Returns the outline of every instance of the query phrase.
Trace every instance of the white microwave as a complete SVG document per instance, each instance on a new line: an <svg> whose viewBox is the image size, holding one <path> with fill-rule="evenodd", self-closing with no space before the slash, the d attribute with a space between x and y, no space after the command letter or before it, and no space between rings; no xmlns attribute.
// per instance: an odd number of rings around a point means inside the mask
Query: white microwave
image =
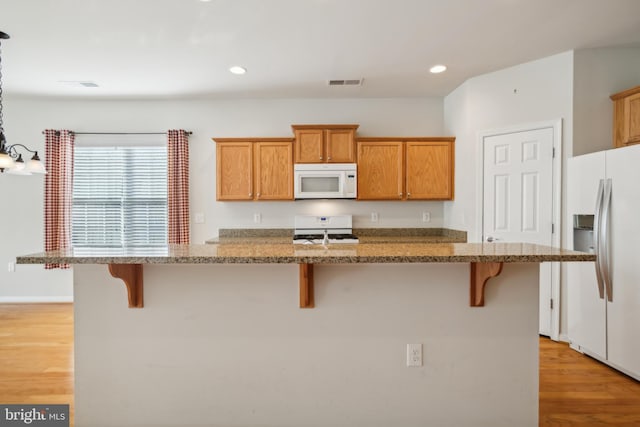
<svg viewBox="0 0 640 427"><path fill-rule="evenodd" d="M320 163L316 164L294 164L294 195L295 199L355 199L357 196L357 165L354 163Z"/></svg>

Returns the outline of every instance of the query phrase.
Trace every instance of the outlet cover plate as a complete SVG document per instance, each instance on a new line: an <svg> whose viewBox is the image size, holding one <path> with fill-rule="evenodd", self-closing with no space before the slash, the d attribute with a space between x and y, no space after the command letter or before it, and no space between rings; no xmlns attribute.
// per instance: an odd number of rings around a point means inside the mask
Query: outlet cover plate
<svg viewBox="0 0 640 427"><path fill-rule="evenodd" d="M418 367L422 366L422 344L407 344L407 367Z"/></svg>

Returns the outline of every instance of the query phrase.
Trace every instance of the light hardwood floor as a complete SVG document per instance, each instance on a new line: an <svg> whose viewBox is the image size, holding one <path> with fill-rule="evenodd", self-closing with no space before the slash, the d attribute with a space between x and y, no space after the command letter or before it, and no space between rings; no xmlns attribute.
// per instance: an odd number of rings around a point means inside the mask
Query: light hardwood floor
<svg viewBox="0 0 640 427"><path fill-rule="evenodd" d="M9 404L19 403L40 404L69 404L73 412L73 304L0 304L0 403Z"/></svg>
<svg viewBox="0 0 640 427"><path fill-rule="evenodd" d="M539 427L566 426L595 427L599 426L636 427L640 426L640 383L600 363L569 348L567 344L554 342L545 338L540 338L540 392L539 409L540 417Z"/></svg>
<svg viewBox="0 0 640 427"><path fill-rule="evenodd" d="M0 403L69 403L73 413L73 309L71 304L0 304ZM623 427L640 426L640 383L570 349L567 344L554 342L541 337L540 344L540 427L570 426L583 427L610 426Z"/></svg>

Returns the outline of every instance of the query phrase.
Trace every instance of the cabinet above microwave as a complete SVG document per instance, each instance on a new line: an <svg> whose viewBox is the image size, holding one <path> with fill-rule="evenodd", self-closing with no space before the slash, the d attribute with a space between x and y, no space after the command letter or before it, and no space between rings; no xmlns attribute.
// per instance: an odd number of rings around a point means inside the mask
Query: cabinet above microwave
<svg viewBox="0 0 640 427"><path fill-rule="evenodd" d="M356 163L355 142L356 129L360 126L356 124L337 124L295 125L291 126L295 134L294 151L294 155L295 163Z"/></svg>

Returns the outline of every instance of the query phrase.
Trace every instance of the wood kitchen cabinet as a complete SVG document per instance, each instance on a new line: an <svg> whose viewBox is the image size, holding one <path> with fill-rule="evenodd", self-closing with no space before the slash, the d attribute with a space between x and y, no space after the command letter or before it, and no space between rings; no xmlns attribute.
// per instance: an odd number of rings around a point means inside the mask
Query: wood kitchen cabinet
<svg viewBox="0 0 640 427"><path fill-rule="evenodd" d="M404 192L403 178L404 174L404 142L390 140L386 141L357 141L358 200L398 200L403 198Z"/></svg>
<svg viewBox="0 0 640 427"><path fill-rule="evenodd" d="M454 138L428 138L360 138L357 143L358 173L358 200L452 200L454 195Z"/></svg>
<svg viewBox="0 0 640 427"><path fill-rule="evenodd" d="M254 146L254 158L255 196L255 200L293 200L293 145L290 139L289 141L256 142Z"/></svg>
<svg viewBox="0 0 640 427"><path fill-rule="evenodd" d="M292 125L295 137L295 163L355 163L355 135L358 125Z"/></svg>
<svg viewBox="0 0 640 427"><path fill-rule="evenodd" d="M220 201L263 200L293 200L293 144L291 138L256 138L252 139L236 138L215 138L216 146L216 199Z"/></svg>
<svg viewBox="0 0 640 427"><path fill-rule="evenodd" d="M454 141L405 141L406 193L406 199L433 200L453 200L454 170Z"/></svg>
<svg viewBox="0 0 640 427"><path fill-rule="evenodd" d="M613 95L610 97L614 103L613 136L614 148L640 143L640 86L635 87Z"/></svg>

